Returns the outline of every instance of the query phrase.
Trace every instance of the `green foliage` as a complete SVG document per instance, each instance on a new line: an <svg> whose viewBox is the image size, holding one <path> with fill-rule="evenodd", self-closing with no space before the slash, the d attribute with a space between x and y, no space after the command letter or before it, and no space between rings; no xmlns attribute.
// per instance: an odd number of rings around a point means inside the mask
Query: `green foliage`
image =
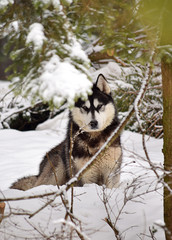
<svg viewBox="0 0 172 240"><path fill-rule="evenodd" d="M136 62L144 62L148 60L150 56L149 48L148 44L149 40L146 37L146 33L137 18L138 17L136 13L138 7L133 0L128 1L124 0L112 0L105 2L101 0L91 1L81 0L83 1L74 1L70 7L68 11L68 16L71 22L75 24L76 28L75 31L76 35L82 38L86 41L90 41L90 36L93 41L94 45L103 46L103 52L107 52L108 49L113 49L113 55L121 58L127 62L132 60Z"/></svg>
<svg viewBox="0 0 172 240"><path fill-rule="evenodd" d="M172 21L172 1L170 0L153 0L155 1L147 0L141 0L140 3L139 7L138 16L144 28L147 28L147 35L149 38L152 46L157 49L157 53L159 54L160 59L164 58L164 56L168 63L172 61L172 29L171 23Z"/></svg>

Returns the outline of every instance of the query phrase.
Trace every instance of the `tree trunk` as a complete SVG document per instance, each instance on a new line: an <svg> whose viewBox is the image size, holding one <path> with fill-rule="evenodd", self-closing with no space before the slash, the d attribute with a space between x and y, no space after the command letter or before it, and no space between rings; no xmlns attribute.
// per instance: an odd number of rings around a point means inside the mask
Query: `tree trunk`
<svg viewBox="0 0 172 240"><path fill-rule="evenodd" d="M171 190L171 194L170 195L170 190L165 187L164 188L164 220L168 231L166 231L166 240L172 239L172 63L167 63L163 58L161 67L162 71L163 93L163 104L164 110L163 117L164 139L163 154L164 152L164 168L166 172L164 179L165 183L167 183Z"/></svg>

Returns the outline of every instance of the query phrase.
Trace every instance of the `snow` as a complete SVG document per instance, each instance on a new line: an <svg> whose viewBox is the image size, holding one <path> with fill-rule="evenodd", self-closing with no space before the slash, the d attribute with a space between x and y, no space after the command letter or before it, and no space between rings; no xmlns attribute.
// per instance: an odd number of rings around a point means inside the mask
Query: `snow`
<svg viewBox="0 0 172 240"><path fill-rule="evenodd" d="M111 88L115 90L119 88L119 87L125 89L133 89L133 88L132 84L126 82L127 76L133 75L133 79L135 78L134 74L137 74L135 73L142 75L142 74L139 68L135 66L125 67L120 66L120 65L115 62L109 62L109 63L102 67L96 71L93 71L91 75L94 80L94 82L99 74L103 74L108 80L110 84ZM137 75L136 79L138 80L138 75Z"/></svg>
<svg viewBox="0 0 172 240"><path fill-rule="evenodd" d="M43 130L50 129L56 131L60 129L61 129L61 132L64 128L64 135L66 131L65 130L67 126L68 122L67 118L69 113L69 112L70 111L66 110L64 112L51 119L49 119L46 121L42 123L37 126L36 130Z"/></svg>
<svg viewBox="0 0 172 240"><path fill-rule="evenodd" d="M32 99L34 100L38 95L44 102L48 102L53 104L57 108L64 104L64 102L67 102L67 106L69 107L73 106L76 99L80 97L83 99L87 99L87 95L91 93L92 84L90 80L88 69L90 62L86 54L83 50L80 43L76 38L70 31L69 24L65 22L64 26L68 35L69 44L63 44L67 57L63 59L60 58L55 50L49 50L46 54L46 61L42 61L41 65L37 71L39 72L39 77L33 77L32 69L25 78L26 85L27 86L23 85L23 95L27 95L29 92ZM30 30L27 36L26 44L33 43L35 52L41 49L46 38L44 34L44 30L43 26L39 23L35 23L30 26ZM59 48L58 43L54 43L58 49ZM55 0L53 4L55 4Z"/></svg>
<svg viewBox="0 0 172 240"><path fill-rule="evenodd" d="M83 52L81 45L78 40L77 40L75 36L71 35L73 34L69 32L68 34L68 38L70 38L72 43L72 46L68 45L63 44L65 45L64 46L68 51L69 49L71 59L72 58L76 58L81 59L85 62L89 63L89 61L88 57L85 52L84 50Z"/></svg>
<svg viewBox="0 0 172 240"><path fill-rule="evenodd" d="M12 26L13 26L16 32L20 29L19 28L18 21L14 21L13 23L12 21Z"/></svg>
<svg viewBox="0 0 172 240"><path fill-rule="evenodd" d="M16 235L18 240L25 237L41 239L41 232L48 236L54 233L61 234L61 227L63 226L65 239L69 239L70 229L75 227L77 231L82 230L83 236L88 239L100 240L109 239L115 239L114 233L105 221L107 215L103 201L105 195L108 200L107 207L113 222L117 219L116 227L122 235L123 239L127 240L140 239L149 239L146 235L150 235L149 230L154 228L158 230L155 234L156 239L165 239L163 231L159 223L163 223L163 190L145 158L142 146L142 137L140 134L124 131L122 135L123 159L120 187L116 189L108 189L92 184L74 188L74 214L81 223L74 226L70 219L64 220L65 208L62 206L60 197L57 197L52 203L30 219L27 215L13 215L3 220L0 226L1 239L16 239L11 236ZM21 132L9 129L0 131L0 154L1 158L0 165L0 198L9 197L19 197L53 192L57 192L57 186L40 186L25 192L17 190L8 189L12 182L21 177L38 173L38 167L45 153L50 149L63 140L65 132L67 113L62 113L54 122L46 123L47 125L38 129L45 129L38 131ZM11 201L6 205L5 214L7 215L10 211L24 213L22 212L33 213L46 203L46 201L53 199L53 196L50 197L38 198L27 200L15 201ZM146 136L146 143L152 163L162 168L163 160L162 147L163 141ZM70 205L70 189L67 193ZM51 124L51 130L44 130ZM122 212L118 218L121 208ZM54 129L52 125L55 124Z"/></svg>
<svg viewBox="0 0 172 240"><path fill-rule="evenodd" d="M29 32L26 39L26 44L28 44L33 43L34 47L34 50L37 51L41 49L45 40L47 40L47 39L44 34L44 29L42 24L38 23L33 23L35 24L31 24L29 28Z"/></svg>
<svg viewBox="0 0 172 240"><path fill-rule="evenodd" d="M74 188L74 214L76 224L65 218L66 210L62 203L61 199L58 195L59 191L56 186L40 186L25 192L17 190L9 189L10 185L18 179L25 176L38 174L39 169L39 165L45 153L64 139L66 130L68 112L64 112L58 116L38 126L36 131L22 132L10 129L0 130L0 202L5 198L26 198L21 200L10 201L6 204L5 213L6 218L0 223L0 235L1 239L42 239L59 239L62 233L65 239L69 239L69 235L72 228L81 233L85 239L104 240L116 239L114 233L105 220L109 216L121 235L122 239L128 240L139 239L149 239L150 234L149 229L157 229L155 237L162 240L165 239L164 233L161 226L164 226L163 215L163 188L158 179L162 176L163 162L162 141L146 136L146 144L151 161L151 167L145 156L142 144L142 135L126 131L122 132L123 161L121 171L121 180L118 188L110 189L92 184ZM68 58L62 59L53 51L47 53L48 60L43 62L38 72L42 74L36 79L32 80L24 90L26 92L30 87L33 98L39 93L39 97L45 101L53 102L54 106L58 107L66 101L66 105L70 107L74 104L74 99L81 97L86 100L87 94L91 93L92 82L86 77L90 75L87 71L89 61L78 40L67 30L70 45L62 45L68 53ZM132 86L122 81L126 75L132 74L133 70L127 67L123 68L114 62L111 62L105 67L91 74L95 80L99 73L103 73L110 81L112 75L119 86L132 88ZM47 39L44 33L44 28L42 24L36 22L30 26L26 40L26 44L33 43L35 52L40 50ZM11 93L0 102L0 108L7 110L11 100ZM44 4L52 4L56 9L61 9L60 0L43 0ZM71 203L71 189L64 193L65 185L60 188L64 194L69 206ZM5 7L9 4L15 2L12 0L0 0L0 8ZM19 25L18 21L13 21L10 26L14 31L18 31ZM11 114L16 110L11 108L10 112L4 112L1 116L1 121ZM32 70L24 80L28 83L32 75ZM47 206L36 214L33 214L48 202L51 202ZM152 166L156 167L159 178L155 175ZM47 194L46 197L38 198L33 196ZM100 50L101 46L92 49L96 51ZM4 95L4 91L0 89L0 95ZM66 29L70 30L68 24L66 23ZM31 195L33 199L26 199ZM30 213L35 216L29 218ZM72 239L78 239L77 235ZM24 101L19 97L20 101Z"/></svg>
<svg viewBox="0 0 172 240"><path fill-rule="evenodd" d="M6 81L0 81L0 110L1 108L0 117L0 129L3 128L2 123L6 124L6 128L8 128L8 121L4 121L14 114L20 110L24 109L30 106L30 100L28 99L26 99L21 96L19 96L15 97L15 94L11 91L13 90L9 87L10 85L10 83Z"/></svg>
<svg viewBox="0 0 172 240"><path fill-rule="evenodd" d="M5 38L5 37L10 36L8 35L12 32L15 33L19 33L19 26L20 22L17 20L15 20L13 21L8 24L1 24L0 26L3 30L2 36ZM11 52L11 56L12 58L13 51ZM1 5L1 1L0 4L0 8L2 7ZM19 49L18 51L20 51ZM16 50L15 52L17 52Z"/></svg>
<svg viewBox="0 0 172 240"><path fill-rule="evenodd" d="M73 0L66 0L66 1L69 5L73 3Z"/></svg>
<svg viewBox="0 0 172 240"><path fill-rule="evenodd" d="M98 75L98 74L102 74L100 73L104 74L104 75L107 79L110 76L115 76L116 78L120 78L122 73L121 67L116 63L114 62L109 62L107 65L96 71L92 73L93 78L95 79Z"/></svg>
<svg viewBox="0 0 172 240"><path fill-rule="evenodd" d="M14 2L14 0L1 0L0 3L0 8L4 8L5 7L9 4L13 4Z"/></svg>
<svg viewBox="0 0 172 240"><path fill-rule="evenodd" d="M6 205L5 212L5 216L11 215L1 221L0 228L0 235L2 240L9 239L40 239L44 238L49 239L68 239L72 229L78 231L85 239L104 240L116 239L113 231L106 222L108 215L121 235L122 240L142 239L146 240L150 239L150 230L157 230L154 237L159 240L165 240L163 229L164 224L163 213L163 188L156 176L152 168L146 159L142 144L142 135L126 131L122 132L123 161L119 188L110 189L92 184L74 188L74 208L73 213L75 217L75 225L69 218L65 219L66 210L62 203L61 199L58 195L59 191L56 186L40 186L24 192L17 190L9 189L10 185L19 178L30 175L37 174L39 170L39 165L45 153L64 139L66 131L68 111L66 111L52 119L48 120L38 126L36 131L23 132L8 129L0 131L0 201L5 198L19 198L32 196L32 199L9 201ZM54 103L58 104L62 101L64 96L69 99L70 104L73 104L73 98L81 95L86 97L86 92L90 92L91 82L81 72L77 72L67 60L63 62L54 54L48 62L44 62L44 69L39 80L43 82L40 94L45 94L45 98L49 99L49 95L55 94ZM145 136L147 150L152 164L156 169L159 179L162 175L163 163L163 156L162 151L163 143L162 139L157 139L147 136ZM116 79L116 84L122 85L121 78L123 74L129 74L132 70L128 68L121 68L114 62L91 74L95 80L99 73L103 73L108 79L113 75ZM8 94L3 100L2 98L8 90L6 82L1 82L0 89L0 106L3 110L1 117L1 121L15 110L11 108L9 113L7 109L13 97L12 93ZM69 207L71 203L71 189L65 193L65 200L69 200ZM49 201L52 202L38 213L33 214ZM71 54L76 54L82 49L74 44L76 48ZM29 102L24 102L20 96L18 101L26 107ZM38 198L33 196L46 194L46 197ZM61 186L61 192L65 190L65 186ZM29 219L29 214L35 215ZM75 233L74 239L79 239ZM47 81L51 78L51 84Z"/></svg>
<svg viewBox="0 0 172 240"><path fill-rule="evenodd" d="M58 0L47 0L41 1L37 0L33 2L37 11L40 5L44 5L43 10L43 14L46 13L60 15L59 19L63 21L59 35L63 31L65 32L66 40L62 36L59 40L53 37L54 33L48 42L47 33L50 29L45 22L40 22L39 16L29 27L29 29L25 37L25 43L29 50L32 56L32 61L34 58L37 62L34 66L26 67L25 70L27 72L24 78L19 76L14 77L12 80L13 87L17 89L20 94L26 97L30 97L32 104L35 104L37 100L41 100L50 104L58 108L66 102L68 107L72 107L76 99L80 97L85 100L91 92L92 84L90 80L91 78L88 69L90 65L90 61L86 53L82 48L81 44L72 31L72 27L66 16L65 11L63 11L63 4ZM23 28L19 21L14 20L9 24L4 24L4 34L12 36L18 39L23 31L19 31L19 27ZM14 60L22 54L26 50L22 49L14 49L11 54L11 58ZM15 1L1 1L0 5L6 6L9 2L13 3ZM44 44L44 52L42 57L38 58L43 60L38 62L37 59L41 53ZM52 4L53 10L48 10L49 4ZM17 86L22 83L22 89ZM69 3L72 1L66 1ZM58 26L58 19L57 24Z"/></svg>
<svg viewBox="0 0 172 240"><path fill-rule="evenodd" d="M55 8L61 11L62 10L62 6L59 0L40 0L42 1L38 0L34 0L34 3L38 4L37 3L45 5L50 5L51 3L54 7Z"/></svg>
<svg viewBox="0 0 172 240"><path fill-rule="evenodd" d="M52 4L53 4L54 8L59 8L60 4L60 1L58 0L51 0Z"/></svg>
<svg viewBox="0 0 172 240"><path fill-rule="evenodd" d="M70 106L74 105L74 100L77 98L81 97L84 99L88 98L87 97L87 93L91 93L91 89L92 83L88 79L86 75L80 71L75 68L70 62L66 61L62 62L57 55L53 55L50 60L46 63L45 63L43 72L40 76L38 80L40 84L39 94L44 100L49 102L52 98L53 104L58 107L66 100L67 100L68 106Z"/></svg>
<svg viewBox="0 0 172 240"><path fill-rule="evenodd" d="M19 27L19 21L15 20L16 21L11 22L9 26L9 29L8 31L12 31L10 29L14 29L16 33L17 31L18 33Z"/></svg>

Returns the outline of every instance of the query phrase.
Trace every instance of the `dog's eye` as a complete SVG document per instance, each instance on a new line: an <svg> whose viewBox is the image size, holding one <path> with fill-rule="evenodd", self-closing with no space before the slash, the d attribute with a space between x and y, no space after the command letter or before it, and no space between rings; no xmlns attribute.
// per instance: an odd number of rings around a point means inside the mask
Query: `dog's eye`
<svg viewBox="0 0 172 240"><path fill-rule="evenodd" d="M105 107L103 104L99 104L97 107L97 111L104 111Z"/></svg>
<svg viewBox="0 0 172 240"><path fill-rule="evenodd" d="M82 109L87 112L89 111L88 107L84 106L82 106Z"/></svg>

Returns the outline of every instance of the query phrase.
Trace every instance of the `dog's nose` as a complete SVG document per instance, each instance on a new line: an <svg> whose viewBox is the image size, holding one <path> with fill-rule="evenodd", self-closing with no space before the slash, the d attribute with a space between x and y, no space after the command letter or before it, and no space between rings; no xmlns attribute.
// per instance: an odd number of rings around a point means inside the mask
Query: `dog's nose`
<svg viewBox="0 0 172 240"><path fill-rule="evenodd" d="M90 125L92 129L96 129L98 126L98 121L96 120L92 120L90 123Z"/></svg>

